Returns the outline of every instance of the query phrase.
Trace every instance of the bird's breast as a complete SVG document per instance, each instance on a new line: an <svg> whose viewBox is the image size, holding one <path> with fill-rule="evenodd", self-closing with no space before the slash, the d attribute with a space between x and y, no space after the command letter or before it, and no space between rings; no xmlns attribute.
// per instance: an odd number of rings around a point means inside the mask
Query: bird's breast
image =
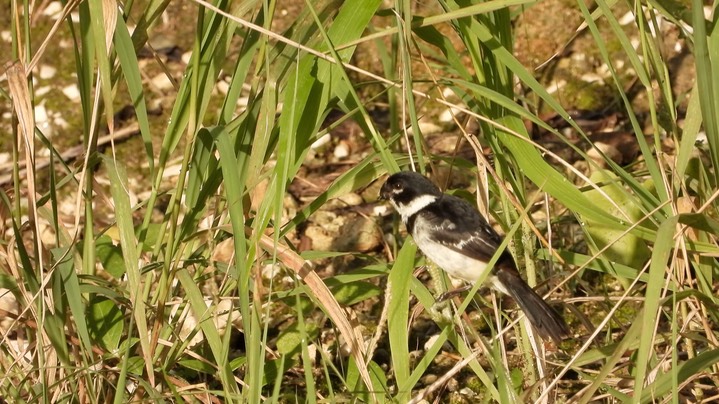
<svg viewBox="0 0 719 404"><path fill-rule="evenodd" d="M470 282L475 282L483 274L487 267L487 263L470 257L462 253L456 249L436 241L432 235L433 229L429 228L428 224L418 219L414 226L413 237L420 250L432 261L452 276Z"/></svg>

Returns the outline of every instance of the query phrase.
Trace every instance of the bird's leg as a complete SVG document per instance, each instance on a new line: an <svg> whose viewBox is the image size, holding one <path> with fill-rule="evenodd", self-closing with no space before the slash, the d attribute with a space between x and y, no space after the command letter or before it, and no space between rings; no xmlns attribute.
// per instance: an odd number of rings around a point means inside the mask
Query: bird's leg
<svg viewBox="0 0 719 404"><path fill-rule="evenodd" d="M465 286L444 292L437 297L436 302L438 303L443 302L456 296L460 295L460 294L472 289L473 285L465 285Z"/></svg>

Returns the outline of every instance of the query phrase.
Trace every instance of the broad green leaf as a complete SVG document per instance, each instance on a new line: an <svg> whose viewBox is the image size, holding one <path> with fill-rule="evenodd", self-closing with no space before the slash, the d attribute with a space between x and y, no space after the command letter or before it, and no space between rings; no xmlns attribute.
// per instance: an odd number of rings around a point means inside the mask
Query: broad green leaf
<svg viewBox="0 0 719 404"><path fill-rule="evenodd" d="M106 350L111 353L115 353L119 345L119 343L124 331L124 315L119 306L112 300L102 297L97 296L92 298L88 305L88 310L87 317L89 333L92 340L97 342Z"/></svg>
<svg viewBox="0 0 719 404"><path fill-rule="evenodd" d="M112 239L106 235L101 235L95 242L97 257L102 264L105 270L115 278L118 279L122 278L125 273L125 265L121 248L115 245Z"/></svg>
<svg viewBox="0 0 719 404"><path fill-rule="evenodd" d="M278 335L276 344L277 344L277 351L284 355L293 355L300 352L303 338L307 338L313 340L319 336L319 329L315 326L311 324L305 323L305 329L301 331L299 322L295 322L286 328Z"/></svg>
<svg viewBox="0 0 719 404"><path fill-rule="evenodd" d="M594 244L589 244L592 249L604 250L602 254L607 259L634 268L641 268L651 255L647 242L633 234L622 235L624 231L610 228L588 217L583 219L583 228L588 235L593 240ZM600 201L607 197L614 203L598 203L595 205L610 215L625 223L635 223L643 218L642 210L638 206L639 202L629 196L618 182L617 176L606 170L596 170L589 179L596 184L603 184L597 189L591 189L585 192L585 197L591 201Z"/></svg>

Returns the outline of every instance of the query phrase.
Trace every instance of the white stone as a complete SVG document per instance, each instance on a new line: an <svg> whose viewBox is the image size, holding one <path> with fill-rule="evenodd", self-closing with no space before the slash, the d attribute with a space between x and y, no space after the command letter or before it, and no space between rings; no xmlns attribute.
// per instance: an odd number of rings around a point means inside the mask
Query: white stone
<svg viewBox="0 0 719 404"><path fill-rule="evenodd" d="M389 212L389 207L386 205L378 205L373 208L373 215L376 216L386 216Z"/></svg>
<svg viewBox="0 0 719 404"><path fill-rule="evenodd" d="M353 193L348 193L338 197L338 199L344 203L345 204L351 206L357 206L361 205L364 201L360 195L356 193L352 192Z"/></svg>
<svg viewBox="0 0 719 404"><path fill-rule="evenodd" d="M187 51L181 55L181 61L186 65L190 63L190 60L192 55L192 51Z"/></svg>
<svg viewBox="0 0 719 404"><path fill-rule="evenodd" d="M311 148L314 149L318 149L328 144L331 140L331 135L328 133L322 136L312 143Z"/></svg>
<svg viewBox="0 0 719 404"><path fill-rule="evenodd" d="M547 92L551 94L555 93L565 86L568 83L564 80L561 80L557 81L552 81L548 87L547 88Z"/></svg>
<svg viewBox="0 0 719 404"><path fill-rule="evenodd" d="M52 66L44 64L42 64L39 68L39 77L44 80L46 80L54 77L57 72L56 68Z"/></svg>
<svg viewBox="0 0 719 404"><path fill-rule="evenodd" d="M168 90L174 88L172 83L165 73L159 73L151 79L151 84L156 88L160 90Z"/></svg>
<svg viewBox="0 0 719 404"><path fill-rule="evenodd" d="M280 273L281 269L279 265L271 264L267 264L261 269L261 273L263 278L269 280L273 279Z"/></svg>
<svg viewBox="0 0 719 404"><path fill-rule="evenodd" d="M435 334L428 338L424 345L424 347L425 351L426 351L430 350L435 343L439 338L439 334Z"/></svg>
<svg viewBox="0 0 719 404"><path fill-rule="evenodd" d="M61 113L58 112L53 114L53 125L60 128L67 129L69 126L68 122L63 118Z"/></svg>
<svg viewBox="0 0 719 404"><path fill-rule="evenodd" d="M456 116L462 113L461 109L455 108L452 108L445 110L439 115L438 120L441 122L447 123L454 122L454 116ZM466 109L466 105L461 104L457 106Z"/></svg>
<svg viewBox="0 0 719 404"><path fill-rule="evenodd" d="M63 8L62 4L58 1L51 1L45 8L42 13L43 15L51 17L56 17L52 19L56 19L60 17L60 13L62 12Z"/></svg>
<svg viewBox="0 0 719 404"><path fill-rule="evenodd" d="M585 73L579 78L583 81L590 83L595 82L599 82L603 81L603 79L599 74L593 73Z"/></svg>
<svg viewBox="0 0 719 404"><path fill-rule="evenodd" d="M44 96L49 93L52 89L52 87L48 86L44 86L40 87L36 87L34 92L36 97L40 97Z"/></svg>
<svg viewBox="0 0 719 404"><path fill-rule="evenodd" d="M45 123L48 121L48 114L43 102L38 105L36 105L34 109L35 117L36 124L40 124Z"/></svg>
<svg viewBox="0 0 719 404"><path fill-rule="evenodd" d="M425 120L421 120L418 124L419 124L419 128L421 133L424 135L429 135L438 133L442 132L442 127L432 122L430 122ZM412 133L411 128L410 128L409 132Z"/></svg>
<svg viewBox="0 0 719 404"><path fill-rule="evenodd" d="M340 142L335 148L333 153L335 158L339 160L345 159L345 158L349 157L350 153L350 149L348 145L344 142Z"/></svg>
<svg viewBox="0 0 719 404"><path fill-rule="evenodd" d="M222 80L221 80L217 82L216 87L220 94L221 93L223 95L227 95L230 85L226 81Z"/></svg>
<svg viewBox="0 0 719 404"><path fill-rule="evenodd" d="M81 97L80 94L78 87L76 84L71 84L67 86L65 86L62 90L63 94L69 99L74 102L79 102Z"/></svg>
<svg viewBox="0 0 719 404"><path fill-rule="evenodd" d="M633 12L634 11L627 11L623 16L618 19L619 24L624 26L633 23L635 20L635 16Z"/></svg>

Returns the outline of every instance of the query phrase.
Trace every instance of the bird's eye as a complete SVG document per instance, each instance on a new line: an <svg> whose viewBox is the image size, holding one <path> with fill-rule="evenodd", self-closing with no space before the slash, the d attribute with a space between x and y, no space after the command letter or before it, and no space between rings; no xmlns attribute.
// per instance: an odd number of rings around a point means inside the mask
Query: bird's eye
<svg viewBox="0 0 719 404"><path fill-rule="evenodd" d="M400 183L395 183L394 185L393 183L393 188L397 190L403 189L402 188L402 184Z"/></svg>

